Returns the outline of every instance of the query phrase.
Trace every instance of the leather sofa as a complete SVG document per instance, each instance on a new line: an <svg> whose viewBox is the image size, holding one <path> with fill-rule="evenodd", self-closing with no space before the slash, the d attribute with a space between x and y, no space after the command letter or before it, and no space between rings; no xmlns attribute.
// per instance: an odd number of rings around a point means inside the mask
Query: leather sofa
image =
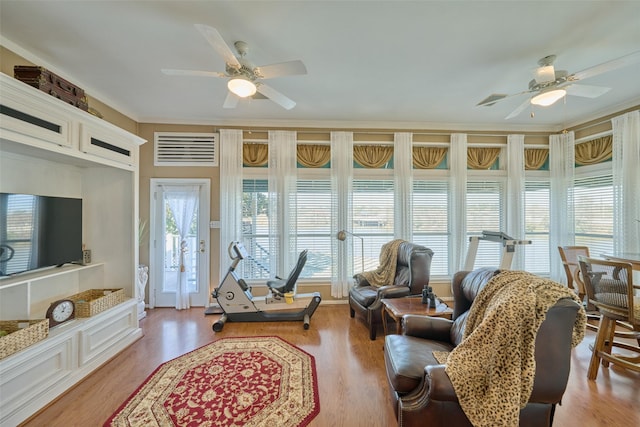
<svg viewBox="0 0 640 427"><path fill-rule="evenodd" d="M411 315L404 316L404 335L389 335L385 337L384 356L388 381L398 420L399 427L423 426L444 426L451 427L472 425L459 404L455 391L443 364L439 364L433 355L433 351L450 351L462 342L468 312L477 294L499 270L492 268L483 268L468 272L460 272L454 275L452 282L454 301L452 320ZM550 308L538 331L534 355L536 364L533 388L528 404L519 411L519 426L551 426L556 403L560 402L567 385L570 363L572 332L580 305L570 299L561 299Z"/></svg>
<svg viewBox="0 0 640 427"><path fill-rule="evenodd" d="M394 282L380 287L370 285L365 278L358 274L354 276L355 283L349 292L350 317L354 318L356 311L363 316L369 329L370 339L375 340L378 328L381 322L382 299L404 297L410 295L420 295L423 288L429 285L431 260L433 256L433 251L423 246L409 242L404 242L399 245L397 257L397 264Z"/></svg>

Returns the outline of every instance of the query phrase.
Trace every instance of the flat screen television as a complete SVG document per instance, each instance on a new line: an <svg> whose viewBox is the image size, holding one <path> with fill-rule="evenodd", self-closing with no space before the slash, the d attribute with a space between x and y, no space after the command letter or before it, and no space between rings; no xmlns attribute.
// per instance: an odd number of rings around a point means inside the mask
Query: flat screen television
<svg viewBox="0 0 640 427"><path fill-rule="evenodd" d="M82 199L34 195L30 194L0 193L0 277L7 276L52 266L61 266L67 263L79 263L82 259Z"/></svg>

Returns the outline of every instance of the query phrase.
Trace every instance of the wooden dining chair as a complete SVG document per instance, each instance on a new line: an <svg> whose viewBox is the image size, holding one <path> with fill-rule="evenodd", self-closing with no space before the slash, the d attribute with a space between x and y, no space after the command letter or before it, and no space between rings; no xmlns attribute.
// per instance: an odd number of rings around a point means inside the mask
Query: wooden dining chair
<svg viewBox="0 0 640 427"><path fill-rule="evenodd" d="M590 257L588 246L557 246L567 278L567 285L577 293L580 300L584 303L586 302L586 310L588 320L597 321L599 322L600 316L594 305L589 303L588 299L585 301L586 294L584 282L578 260L579 256ZM597 332L599 327L591 323L587 322L587 329Z"/></svg>
<svg viewBox="0 0 640 427"><path fill-rule="evenodd" d="M567 278L568 287L574 289L580 299L584 303L588 321L586 325L586 329L596 332L599 330L599 326L593 323L599 323L600 319L600 313L594 304L590 302L586 295L585 285L579 261L579 257L590 257L588 246L558 246L558 248L562 262ZM617 330L614 335L619 338L635 338L635 333ZM625 321L617 321L618 325L624 329L633 331L633 327Z"/></svg>
<svg viewBox="0 0 640 427"><path fill-rule="evenodd" d="M568 287L574 289L581 301L584 301L586 295L584 283L578 261L578 257L581 256L590 257L589 248L586 246L558 246L558 248L564 269L566 274ZM589 307L587 301L587 311L593 311L595 307Z"/></svg>
<svg viewBox="0 0 640 427"><path fill-rule="evenodd" d="M585 257L580 257L579 263L584 280L588 300L596 307L601 314L601 318L588 371L588 379L595 380L601 363L606 367L611 363L623 368L640 372L640 297L635 295L632 268L631 264ZM638 340L638 346L614 340L616 326L623 321L632 327ZM616 347L625 350L625 355L613 351Z"/></svg>

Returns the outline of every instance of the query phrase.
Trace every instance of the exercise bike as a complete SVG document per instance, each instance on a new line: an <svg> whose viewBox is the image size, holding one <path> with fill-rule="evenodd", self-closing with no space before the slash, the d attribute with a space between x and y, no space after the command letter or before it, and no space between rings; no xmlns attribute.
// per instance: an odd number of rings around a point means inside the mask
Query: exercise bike
<svg viewBox="0 0 640 427"><path fill-rule="evenodd" d="M267 281L268 293L265 297L252 296L251 289L243 279L239 278L235 270L239 263L249 255L241 242L231 242L228 248L229 255L232 260L232 264L220 285L212 293L212 297L216 299L223 312L222 316L212 326L213 331L220 332L227 321L242 322L265 321L303 321L303 326L305 330L309 328L310 319L322 300L319 292L295 295L297 279L303 268L307 257L306 249L300 253L297 264L286 279L277 278Z"/></svg>

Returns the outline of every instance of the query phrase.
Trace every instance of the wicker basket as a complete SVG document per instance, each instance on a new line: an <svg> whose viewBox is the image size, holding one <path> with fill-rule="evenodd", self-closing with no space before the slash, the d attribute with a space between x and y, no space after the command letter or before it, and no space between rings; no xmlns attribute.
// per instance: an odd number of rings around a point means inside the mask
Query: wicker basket
<svg viewBox="0 0 640 427"><path fill-rule="evenodd" d="M8 335L0 337L0 360L27 347L47 337L49 330L49 323L48 319L39 319L37 320L8 320L0 321L0 330L8 332Z"/></svg>
<svg viewBox="0 0 640 427"><path fill-rule="evenodd" d="M75 303L75 313L76 317L91 317L112 307L125 301L124 291L121 287L120 289L91 289L68 297Z"/></svg>

